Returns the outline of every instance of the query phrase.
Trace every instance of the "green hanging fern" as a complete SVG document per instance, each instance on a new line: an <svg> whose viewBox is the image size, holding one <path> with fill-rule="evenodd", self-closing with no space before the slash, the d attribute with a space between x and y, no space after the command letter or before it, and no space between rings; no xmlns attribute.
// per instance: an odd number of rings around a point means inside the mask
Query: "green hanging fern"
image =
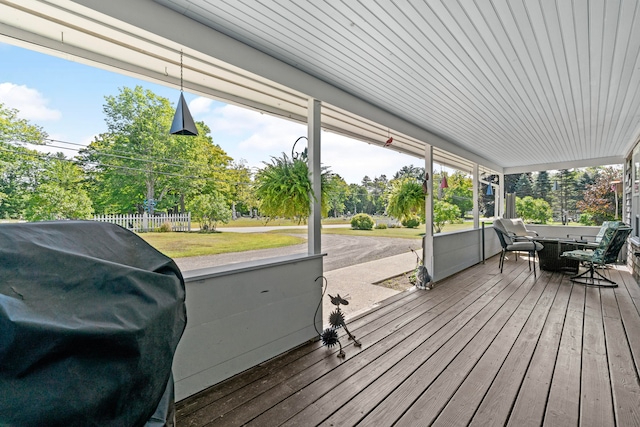
<svg viewBox="0 0 640 427"><path fill-rule="evenodd" d="M270 217L282 217L292 219L302 224L309 216L311 212L312 192L312 184L307 163L301 159L290 160L284 152L282 157L272 157L271 163L264 162L266 166L256 174L256 195L260 202L260 210L263 215ZM322 216L328 212L328 192L330 172L326 168L322 168L321 179L321 206Z"/></svg>

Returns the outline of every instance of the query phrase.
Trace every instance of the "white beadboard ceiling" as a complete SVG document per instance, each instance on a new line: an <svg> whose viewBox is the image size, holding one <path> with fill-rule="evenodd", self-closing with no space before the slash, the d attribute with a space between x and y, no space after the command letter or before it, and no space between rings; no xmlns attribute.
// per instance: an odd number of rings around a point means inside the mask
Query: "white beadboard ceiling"
<svg viewBox="0 0 640 427"><path fill-rule="evenodd" d="M446 151L507 173L620 162L638 139L640 132L640 2L636 0L260 0L113 0L0 0L0 37L5 41L72 57L97 65L176 86L178 73L177 51L185 51L185 86L190 90L297 120L304 120L308 96L323 100L323 127L382 144L390 132L394 137L394 149L420 156L425 142L437 148L435 157ZM60 32L65 32L64 43L60 43Z"/></svg>
<svg viewBox="0 0 640 427"><path fill-rule="evenodd" d="M487 157L505 168L538 164L573 162L625 155L639 135L640 36L640 1L500 0L346 0L342 1L156 0L179 12L430 131L476 154Z"/></svg>

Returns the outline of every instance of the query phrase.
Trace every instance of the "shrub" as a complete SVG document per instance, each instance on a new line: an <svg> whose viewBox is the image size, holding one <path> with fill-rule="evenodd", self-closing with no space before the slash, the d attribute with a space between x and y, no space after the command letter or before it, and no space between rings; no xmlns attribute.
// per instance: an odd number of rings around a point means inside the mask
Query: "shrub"
<svg viewBox="0 0 640 427"><path fill-rule="evenodd" d="M362 214L355 214L351 220L351 227L356 230L371 230L374 225L374 220L370 215L361 213Z"/></svg>
<svg viewBox="0 0 640 427"><path fill-rule="evenodd" d="M420 221L419 217L415 216L407 218L406 218L401 221L402 225L407 228L416 228L420 225Z"/></svg>
<svg viewBox="0 0 640 427"><path fill-rule="evenodd" d="M160 225L156 230L156 232L171 232L172 230L172 226L171 222L167 221L166 221Z"/></svg>
<svg viewBox="0 0 640 427"><path fill-rule="evenodd" d="M378 229L388 229L387 224L383 223L378 223L380 224L376 224L375 228Z"/></svg>
<svg viewBox="0 0 640 427"><path fill-rule="evenodd" d="M593 219L593 215L592 215L588 213L582 213L579 218L579 223L583 225L589 225L587 226L594 225L595 225L595 221Z"/></svg>

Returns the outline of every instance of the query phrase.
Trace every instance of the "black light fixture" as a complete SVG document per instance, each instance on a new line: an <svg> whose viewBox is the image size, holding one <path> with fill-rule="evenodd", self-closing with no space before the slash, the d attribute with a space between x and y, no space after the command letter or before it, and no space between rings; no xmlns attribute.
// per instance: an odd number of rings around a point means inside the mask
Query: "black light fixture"
<svg viewBox="0 0 640 427"><path fill-rule="evenodd" d="M170 134L179 135L197 136L198 134L197 128L189 110L183 95L183 53L181 49L180 56L180 86L181 92L180 96L174 117L170 131Z"/></svg>

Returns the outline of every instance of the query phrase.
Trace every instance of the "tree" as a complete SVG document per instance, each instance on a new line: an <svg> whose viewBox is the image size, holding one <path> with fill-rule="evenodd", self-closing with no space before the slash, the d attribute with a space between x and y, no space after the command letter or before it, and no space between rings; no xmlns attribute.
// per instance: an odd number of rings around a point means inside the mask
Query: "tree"
<svg viewBox="0 0 640 427"><path fill-rule="evenodd" d="M36 151L26 148L24 144L43 144L48 135L39 126L31 124L26 120L18 118L18 110L7 108L0 102L0 218L12 218L17 219L24 216L28 198L33 192L38 182L38 177L44 166L44 156Z"/></svg>
<svg viewBox="0 0 640 427"><path fill-rule="evenodd" d="M570 216L574 214L576 210L576 202L582 198L582 191L585 190L578 187L577 180L577 175L576 171L566 169L562 169L554 177L555 200L553 204L553 210L561 219L563 225L567 224Z"/></svg>
<svg viewBox="0 0 640 427"><path fill-rule="evenodd" d="M330 184L330 192L327 194L329 207L333 212L333 216L337 217L345 212L346 204L350 190L349 186L341 176L335 174L330 177L331 186Z"/></svg>
<svg viewBox="0 0 640 427"><path fill-rule="evenodd" d="M362 185L354 184L349 184L349 191L346 203L346 208L353 214L362 213L364 210L364 204L368 198L368 194L366 189Z"/></svg>
<svg viewBox="0 0 640 427"><path fill-rule="evenodd" d="M551 191L551 183L550 178L547 171L540 171L537 175L534 183L533 190L533 196L544 200L550 203L552 202Z"/></svg>
<svg viewBox="0 0 640 427"><path fill-rule="evenodd" d="M553 214L552 210L549 204L542 199L535 199L530 196L523 197L525 198L516 197L516 209L517 215L525 221L528 221L542 224L546 224Z"/></svg>
<svg viewBox="0 0 640 427"><path fill-rule="evenodd" d="M197 196L189 202L189 207L195 219L200 222L202 232L203 231L215 231L216 227L218 223L228 223L231 219L231 210L222 195L218 193L214 193L212 194L202 194Z"/></svg>
<svg viewBox="0 0 640 427"><path fill-rule="evenodd" d="M391 188L388 195L388 201L387 210L388 214L402 221L415 216L419 216L424 217L425 213L425 194L423 190L422 184L411 178L406 178L392 181Z"/></svg>
<svg viewBox="0 0 640 427"><path fill-rule="evenodd" d="M465 213L473 209L473 183L472 179L461 171L457 171L448 178L448 187L443 189L443 196L442 200L459 207L461 217L464 217Z"/></svg>
<svg viewBox="0 0 640 427"><path fill-rule="evenodd" d="M45 169L41 175L41 181L36 187L27 202L25 217L31 221L69 219L89 219L93 213L92 203L84 186L84 177L82 168L67 160L61 153L55 156L49 156L49 160L45 164Z"/></svg>
<svg viewBox="0 0 640 427"><path fill-rule="evenodd" d="M255 195L252 178L252 174L250 170L246 165L246 161L242 160L234 163L228 171L228 177L233 183L230 194L231 196L231 203L234 208L233 212L236 216L239 213L251 213L253 209L258 207L258 201Z"/></svg>
<svg viewBox="0 0 640 427"><path fill-rule="evenodd" d="M313 200L311 180L309 176L309 170L306 161L300 158L290 160L284 152L281 157L272 157L271 163L263 162L266 166L256 173L256 195L259 201L261 214L271 218L278 216L295 220L299 224L306 221L311 212L311 204ZM321 193L320 198L322 215L326 216L328 209L329 178L330 174L327 168L323 168L321 174Z"/></svg>
<svg viewBox="0 0 640 427"><path fill-rule="evenodd" d="M231 183L225 179L226 168L231 160L221 148L212 142L207 125L197 122L199 136L181 136L168 134L174 111L168 100L138 86L133 89L123 87L118 95L105 97L104 109L107 132L98 136L80 155L84 168L92 177L92 197L96 203L96 209L101 212L122 213L139 211L145 202L151 214L156 210L176 209L184 210L185 198L215 191L228 195Z"/></svg>
<svg viewBox="0 0 640 427"><path fill-rule="evenodd" d="M434 200L433 207L433 221L434 229L435 233L440 233L443 227L447 222L452 223L459 221L460 215L460 211L458 207L447 202L440 200Z"/></svg>
<svg viewBox="0 0 640 427"><path fill-rule="evenodd" d="M523 173L520 176L515 186L515 193L520 197L533 196L533 186L530 174Z"/></svg>
<svg viewBox="0 0 640 427"><path fill-rule="evenodd" d="M609 167L600 170L594 183L587 186L584 192L584 198L577 203L577 207L584 213L591 215L591 219L597 224L601 224L604 220L612 220L619 217L620 212L616 212L616 197L617 185L613 182L622 180L622 172L618 168Z"/></svg>
<svg viewBox="0 0 640 427"><path fill-rule="evenodd" d="M504 175L504 179L505 193L515 193L516 191L516 186L520 178L520 174L507 174L509 175Z"/></svg>
<svg viewBox="0 0 640 427"><path fill-rule="evenodd" d="M393 179L396 180L406 178L411 178L415 180L420 181L424 179L425 175L425 171L424 167L417 167L412 164L408 166L403 166L399 171L394 174Z"/></svg>
<svg viewBox="0 0 640 427"><path fill-rule="evenodd" d="M23 145L28 143L33 144L43 144L48 135L38 126L30 123L27 120L18 118L18 110L6 107L3 103L0 103L0 143L5 144L13 143L19 145Z"/></svg>

